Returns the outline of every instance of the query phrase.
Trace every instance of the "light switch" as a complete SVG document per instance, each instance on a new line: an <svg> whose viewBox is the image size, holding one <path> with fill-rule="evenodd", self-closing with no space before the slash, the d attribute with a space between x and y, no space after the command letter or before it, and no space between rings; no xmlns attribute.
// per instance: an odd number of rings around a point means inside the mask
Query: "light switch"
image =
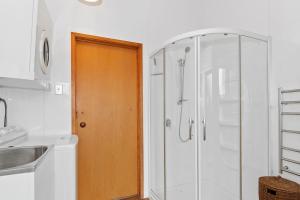
<svg viewBox="0 0 300 200"><path fill-rule="evenodd" d="M63 93L63 85L61 84L56 84L55 87L55 94L58 95L62 95Z"/></svg>

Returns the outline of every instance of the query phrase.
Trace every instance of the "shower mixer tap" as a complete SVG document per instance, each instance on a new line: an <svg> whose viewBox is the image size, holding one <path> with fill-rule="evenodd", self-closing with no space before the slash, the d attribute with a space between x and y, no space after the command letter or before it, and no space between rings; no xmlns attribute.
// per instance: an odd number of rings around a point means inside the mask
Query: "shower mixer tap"
<svg viewBox="0 0 300 200"><path fill-rule="evenodd" d="M192 132L194 121L192 118L189 118L188 122L189 124L189 140L192 140L192 136L193 136Z"/></svg>
<svg viewBox="0 0 300 200"><path fill-rule="evenodd" d="M188 99L181 99L177 101L177 105L182 105L184 102L189 101Z"/></svg>

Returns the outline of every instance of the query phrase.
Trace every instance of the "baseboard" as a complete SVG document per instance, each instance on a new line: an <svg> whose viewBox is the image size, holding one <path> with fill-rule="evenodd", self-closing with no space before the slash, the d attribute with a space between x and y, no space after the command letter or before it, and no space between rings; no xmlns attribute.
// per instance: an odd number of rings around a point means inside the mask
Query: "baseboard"
<svg viewBox="0 0 300 200"><path fill-rule="evenodd" d="M140 198L140 196L138 195L132 195L134 196L122 197L121 197L113 199L114 200L149 200L149 198Z"/></svg>

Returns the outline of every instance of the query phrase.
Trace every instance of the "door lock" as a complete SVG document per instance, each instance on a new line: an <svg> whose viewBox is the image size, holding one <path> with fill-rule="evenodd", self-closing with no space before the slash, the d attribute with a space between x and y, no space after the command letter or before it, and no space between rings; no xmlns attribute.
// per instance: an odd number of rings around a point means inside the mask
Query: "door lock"
<svg viewBox="0 0 300 200"><path fill-rule="evenodd" d="M80 125L81 128L85 128L86 127L86 123L85 122L81 122Z"/></svg>

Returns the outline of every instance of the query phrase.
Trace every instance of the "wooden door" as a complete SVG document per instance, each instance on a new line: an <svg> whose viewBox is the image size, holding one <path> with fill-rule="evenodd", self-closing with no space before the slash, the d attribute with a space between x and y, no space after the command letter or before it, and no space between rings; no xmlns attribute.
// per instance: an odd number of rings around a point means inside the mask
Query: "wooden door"
<svg viewBox="0 0 300 200"><path fill-rule="evenodd" d="M142 46L140 44L74 33L72 35L72 54L73 120L73 129L75 134L79 136L78 157L78 194L79 200L109 200L121 197L130 196L141 195L142 191L142 100Z"/></svg>

